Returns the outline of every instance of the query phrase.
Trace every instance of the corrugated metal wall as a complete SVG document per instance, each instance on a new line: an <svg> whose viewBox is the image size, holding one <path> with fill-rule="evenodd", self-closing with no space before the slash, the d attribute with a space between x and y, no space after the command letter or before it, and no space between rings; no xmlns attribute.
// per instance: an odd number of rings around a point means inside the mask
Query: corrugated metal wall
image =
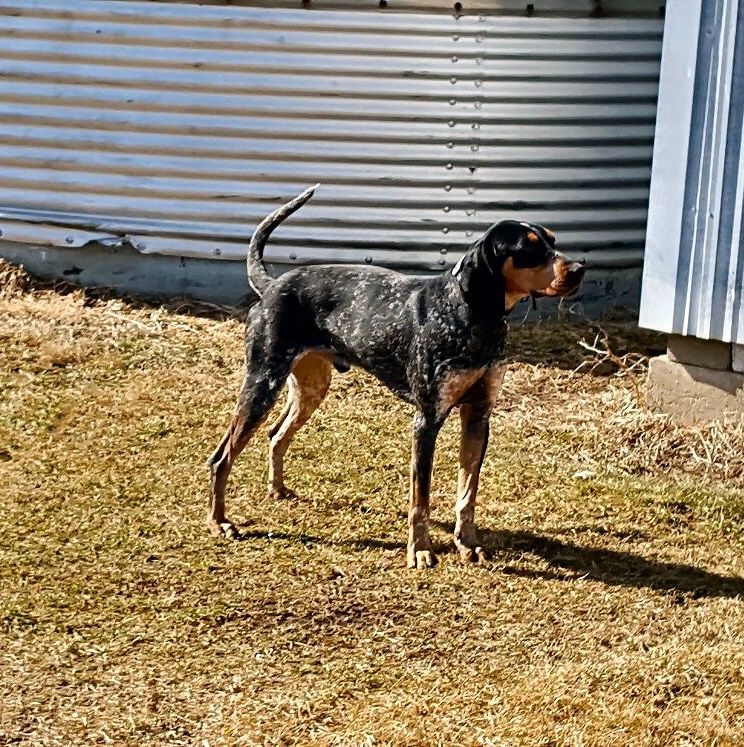
<svg viewBox="0 0 744 747"><path fill-rule="evenodd" d="M73 0L1 0L0 13L0 225L5 240L70 245L125 236L138 250L184 256L241 258L254 224L277 204L317 180L323 183L314 200L275 234L266 256L277 262L360 261L433 270L456 261L459 251L492 222L514 215L554 227L562 243L598 266L638 266L644 239L662 27L659 17L576 17L580 2L541 3L532 17L485 14L458 17L440 12L381 12L375 3L356 11Z"/></svg>
<svg viewBox="0 0 744 747"><path fill-rule="evenodd" d="M744 150L741 145L744 122L744 1L724 0L716 3L699 0L677 0L669 2L662 68L647 245L640 323L650 328L708 339L744 343L744 235L742 231L742 214L744 210Z"/></svg>

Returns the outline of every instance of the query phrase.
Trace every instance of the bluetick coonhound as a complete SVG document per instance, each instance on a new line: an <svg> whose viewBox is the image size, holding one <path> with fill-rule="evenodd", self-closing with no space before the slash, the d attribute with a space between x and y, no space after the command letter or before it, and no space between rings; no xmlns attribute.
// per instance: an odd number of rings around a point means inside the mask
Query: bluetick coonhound
<svg viewBox="0 0 744 747"><path fill-rule="evenodd" d="M577 291L585 270L581 263L571 261L555 249L555 234L539 225L509 220L494 225L472 245L453 270L431 277L410 276L377 267L349 265L298 267L273 280L262 261L264 245L272 230L312 197L316 184L265 218L252 235L247 261L248 280L261 300L250 309L246 333L246 370L235 414L228 430L210 458L211 484L209 524L212 534L239 537L238 530L225 516L224 491L232 464L275 403L284 383L288 381L289 395L285 409L270 429L269 492L279 497L290 495L283 482L283 459L292 438L319 405L328 391L333 367L343 371L355 365L371 373L403 400L416 406L413 429L407 557L409 568L425 568L436 564L428 530L430 486L436 437L452 408L459 406L462 425L454 542L464 562L478 561L483 557L474 522L475 497L489 432L489 415L503 380L502 360L507 332L506 313L519 301L530 296L565 296Z"/></svg>

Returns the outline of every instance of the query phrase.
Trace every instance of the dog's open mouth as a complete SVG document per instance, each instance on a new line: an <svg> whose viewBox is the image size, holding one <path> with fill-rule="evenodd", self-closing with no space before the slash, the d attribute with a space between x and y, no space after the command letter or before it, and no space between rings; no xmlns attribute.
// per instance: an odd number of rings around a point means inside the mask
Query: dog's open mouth
<svg viewBox="0 0 744 747"><path fill-rule="evenodd" d="M574 295L577 293L581 285L580 279L577 283L568 285L563 284L551 286L544 291L532 291L531 295L533 299L544 297L566 297Z"/></svg>
<svg viewBox="0 0 744 747"><path fill-rule="evenodd" d="M578 282L569 287L562 286L556 287L556 295L563 297L566 297L574 295L577 293L581 285L581 281Z"/></svg>

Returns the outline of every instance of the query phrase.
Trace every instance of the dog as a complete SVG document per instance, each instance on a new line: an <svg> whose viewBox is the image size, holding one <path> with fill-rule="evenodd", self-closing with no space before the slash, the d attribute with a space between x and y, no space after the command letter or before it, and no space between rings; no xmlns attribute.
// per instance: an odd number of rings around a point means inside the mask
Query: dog
<svg viewBox="0 0 744 747"><path fill-rule="evenodd" d="M283 460L291 439L317 408L328 391L333 368L343 372L355 365L372 374L401 399L415 406L409 499L407 561L409 568L431 568L436 562L429 535L429 498L435 443L440 430L451 410L458 406L462 423L454 543L463 562L478 562L486 557L478 542L474 516L479 477L489 435L489 416L501 387L508 312L515 304L531 296L567 296L577 292L584 273L583 262L574 262L556 250L555 233L537 224L508 220L493 225L473 244L453 269L430 277L405 275L391 270L363 265L298 266L275 279L269 275L262 261L265 242L275 228L310 199L319 185L314 185L266 217L252 234L247 257L248 281L260 299L249 311L246 332L246 369L235 413L227 431L210 458L211 491L208 520L211 533L238 539L239 531L225 516L224 493L232 463L267 416L287 380L289 392L286 407L270 429L269 492L276 497L292 496L283 481Z"/></svg>

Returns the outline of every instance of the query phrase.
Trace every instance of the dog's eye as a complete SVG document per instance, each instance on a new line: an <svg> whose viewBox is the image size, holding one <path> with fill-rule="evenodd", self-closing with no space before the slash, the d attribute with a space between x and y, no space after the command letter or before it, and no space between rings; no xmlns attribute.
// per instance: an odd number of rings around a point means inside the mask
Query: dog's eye
<svg viewBox="0 0 744 747"><path fill-rule="evenodd" d="M551 259L551 253L546 251L544 245L528 245L520 250L516 251L511 254L515 268L534 268L548 263Z"/></svg>

